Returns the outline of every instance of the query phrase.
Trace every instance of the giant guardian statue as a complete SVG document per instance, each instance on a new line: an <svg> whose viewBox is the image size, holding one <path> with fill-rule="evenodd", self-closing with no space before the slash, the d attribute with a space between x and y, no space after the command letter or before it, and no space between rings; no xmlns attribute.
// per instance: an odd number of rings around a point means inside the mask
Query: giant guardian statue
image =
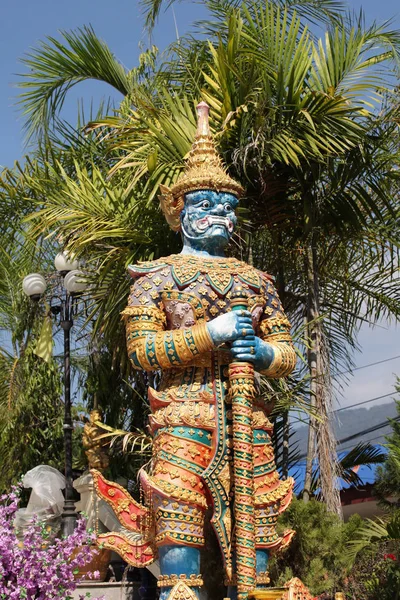
<svg viewBox="0 0 400 600"><path fill-rule="evenodd" d="M136 503L122 487L107 481L94 470L96 492L112 506L121 524L121 530L100 535L98 541L117 552L132 565L145 566L158 557L161 571L159 581L161 600L197 600L201 589L200 552L204 544L204 521L207 508L211 513L211 522L219 542L231 598L245 600L251 590L268 586L268 558L270 553L288 545L293 532L278 535L276 528L277 517L287 508L292 495L293 479L281 480L275 466L271 437L272 427L268 417L269 399L257 392L257 373L272 379L288 376L295 367L296 355L290 335L290 326L270 276L235 258L225 258L225 252L237 223L235 212L243 189L227 173L216 151L209 127L209 107L203 102L197 106L199 127L183 173L171 189L161 186L161 207L171 228L182 233L183 247L180 253L129 267L132 283L127 307L124 311L129 356L134 369L162 372L159 385L148 390L153 451L151 464L140 472L145 504Z"/></svg>

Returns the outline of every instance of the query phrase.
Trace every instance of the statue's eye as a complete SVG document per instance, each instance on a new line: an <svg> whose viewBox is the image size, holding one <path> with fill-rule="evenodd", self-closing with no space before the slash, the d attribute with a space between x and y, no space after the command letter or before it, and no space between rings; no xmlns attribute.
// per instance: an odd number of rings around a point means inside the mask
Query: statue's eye
<svg viewBox="0 0 400 600"><path fill-rule="evenodd" d="M233 209L232 205L228 203L227 202L224 206L225 211L232 211Z"/></svg>
<svg viewBox="0 0 400 600"><path fill-rule="evenodd" d="M210 208L210 202L207 200L206 200L201 203L201 207L206 209Z"/></svg>

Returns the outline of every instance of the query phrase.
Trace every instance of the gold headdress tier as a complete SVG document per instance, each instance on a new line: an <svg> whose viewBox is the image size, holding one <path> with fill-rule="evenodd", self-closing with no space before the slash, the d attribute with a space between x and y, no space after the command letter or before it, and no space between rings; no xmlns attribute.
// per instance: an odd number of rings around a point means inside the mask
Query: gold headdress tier
<svg viewBox="0 0 400 600"><path fill-rule="evenodd" d="M243 192L243 187L228 175L216 150L209 126L209 106L204 102L200 102L197 106L198 121L196 135L183 173L171 189L160 184L160 199L161 207L168 223L175 232L180 230L180 214L184 206L184 195L189 192L200 190L214 190L220 192L229 192L239 197Z"/></svg>

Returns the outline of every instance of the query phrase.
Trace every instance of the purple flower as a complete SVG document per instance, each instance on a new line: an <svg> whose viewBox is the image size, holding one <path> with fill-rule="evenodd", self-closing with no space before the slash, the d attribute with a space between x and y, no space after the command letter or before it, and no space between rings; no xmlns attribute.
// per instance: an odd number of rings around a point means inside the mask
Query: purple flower
<svg viewBox="0 0 400 600"><path fill-rule="evenodd" d="M0 496L0 599L5 600L65 600L69 596L81 579L76 579L74 574L78 568L89 563L97 551L92 548L96 536L86 530L86 523L84 519L78 519L74 533L66 538L58 538L51 540L49 533L44 524L35 519L24 531L16 532L14 525L14 519L19 503L19 497L21 486L13 486L11 493ZM98 577L96 570L91 577Z"/></svg>

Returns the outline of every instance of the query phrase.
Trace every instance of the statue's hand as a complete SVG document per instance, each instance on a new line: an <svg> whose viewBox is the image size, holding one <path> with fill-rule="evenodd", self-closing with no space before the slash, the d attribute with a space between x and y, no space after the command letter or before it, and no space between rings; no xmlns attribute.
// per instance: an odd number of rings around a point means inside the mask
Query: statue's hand
<svg viewBox="0 0 400 600"><path fill-rule="evenodd" d="M256 370L261 371L266 370L270 365L274 357L274 351L272 346L255 335L250 335L243 339L239 339L233 342L231 348L231 353L234 361L245 362L249 362L253 363Z"/></svg>
<svg viewBox="0 0 400 600"><path fill-rule="evenodd" d="M254 336L254 332L252 322L251 313L245 309L240 311L232 311L218 317L207 323L207 327L215 346L218 346L223 343L227 343L246 338L248 336Z"/></svg>

